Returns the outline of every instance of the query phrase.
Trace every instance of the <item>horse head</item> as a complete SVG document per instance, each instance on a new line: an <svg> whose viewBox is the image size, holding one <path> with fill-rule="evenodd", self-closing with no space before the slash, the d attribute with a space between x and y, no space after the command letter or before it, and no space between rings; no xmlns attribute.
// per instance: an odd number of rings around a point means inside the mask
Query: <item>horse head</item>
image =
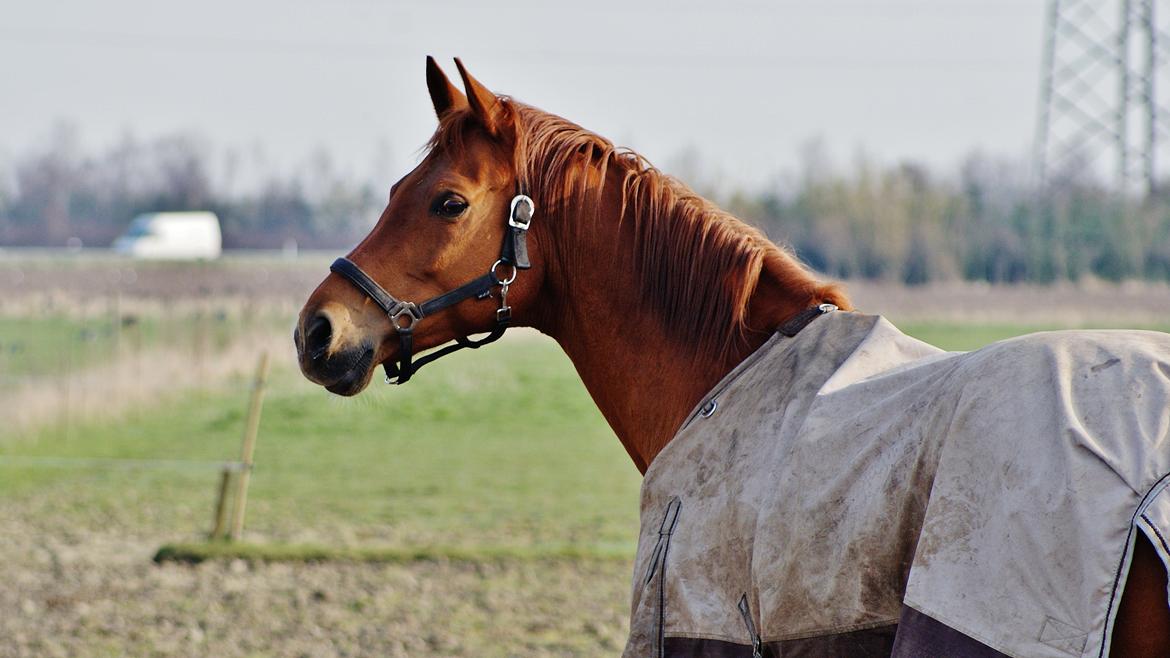
<svg viewBox="0 0 1170 658"><path fill-rule="evenodd" d="M388 203L372 231L353 250L314 291L302 309L293 335L303 375L339 395L353 395L366 388L377 365L387 363L387 376L404 382L412 373L411 354L456 340L468 347L468 334L501 331L513 314L523 316L530 307L542 277L538 230L530 241L527 235L533 208L518 192L523 188L516 165L516 139L513 109L469 74L460 61L456 60L465 93L455 87L432 59L427 59L427 85L440 125L422 162L392 187Z"/></svg>

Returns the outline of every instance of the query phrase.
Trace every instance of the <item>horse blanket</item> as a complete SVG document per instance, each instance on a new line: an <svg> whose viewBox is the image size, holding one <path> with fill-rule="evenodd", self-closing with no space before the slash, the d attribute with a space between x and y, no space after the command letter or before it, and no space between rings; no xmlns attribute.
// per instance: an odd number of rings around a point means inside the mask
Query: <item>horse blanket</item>
<svg viewBox="0 0 1170 658"><path fill-rule="evenodd" d="M881 317L835 311L819 317L794 337L777 334L725 378L695 410L645 474L627 656L986 656L1053 657L1108 655L1111 628L1137 532L1145 532L1165 563L1170 563L1170 491L1170 334L1136 331L1082 331L1041 333L997 343L970 353L948 353L904 335Z"/></svg>

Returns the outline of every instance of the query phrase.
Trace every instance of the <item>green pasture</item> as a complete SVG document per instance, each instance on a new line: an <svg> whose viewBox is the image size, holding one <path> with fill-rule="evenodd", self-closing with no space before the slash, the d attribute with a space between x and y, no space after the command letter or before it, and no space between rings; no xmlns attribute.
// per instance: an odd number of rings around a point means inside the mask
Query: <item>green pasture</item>
<svg viewBox="0 0 1170 658"><path fill-rule="evenodd" d="M278 368L273 374L260 428L245 539L254 545L307 545L306 558L320 558L320 547L343 548L360 560L364 549L385 550L391 561L421 549L448 556L630 556L636 543L639 475L584 390L566 357L551 340L521 335L484 350L462 353L435 364L403 388L375 385L356 399L341 399L307 383L294 370ZM210 527L218 472L211 466L167 462L156 467L149 460L229 460L237 457L249 383L242 379L216 390L197 393L114 421L89 423L69 429L49 427L28 436L0 436L0 496L9 510L54 527L93 528L162 541L199 542ZM922 324L902 329L946 349L964 349L1045 327ZM35 331L50 355L53 341L77 329L67 326ZM71 463L71 459L148 460L143 462Z"/></svg>
<svg viewBox="0 0 1170 658"><path fill-rule="evenodd" d="M271 327L289 324L287 318L274 318L270 312L259 318L243 317L220 310L209 309L205 311L188 311L165 314L109 313L87 317L75 317L58 313L47 313L34 316L0 316L0 388L15 385L26 379L67 375L83 368L130 355L143 350L163 346L188 354L219 349L229 344L239 332L255 322Z"/></svg>
<svg viewBox="0 0 1170 658"><path fill-rule="evenodd" d="M250 497L247 535L253 539L357 545L529 548L581 547L601 553L632 551L636 526L638 475L556 345L546 340L524 337L438 363L403 388L375 386L357 399L338 399L303 381L296 372L278 369L273 374L261 424ZM25 501L43 516L76 516L83 526L99 522L132 533L192 540L209 529L217 472L207 469L96 464L77 467L36 459L49 457L181 460L228 460L237 456L246 402L246 381L223 390L198 394L126 420L65 430L47 429L34 436L0 442L0 495L10 502Z"/></svg>
<svg viewBox="0 0 1170 658"><path fill-rule="evenodd" d="M63 374L73 369L86 366L117 352L124 337L130 341L129 332L123 332L119 322L105 318L95 321L84 321L63 316L39 317L0 317L0 371L9 382L20 377L43 375ZM135 329L135 337L149 335L153 337L158 323L152 318L144 327Z"/></svg>
<svg viewBox="0 0 1170 658"><path fill-rule="evenodd" d="M1073 329L1140 329L1170 332L1170 322L1152 325L1112 325L1108 323L1084 323L1073 326L1057 325L1023 325L998 323L980 324L961 324L945 322L919 322L903 324L898 323L899 330L926 342L951 351L966 351L973 350L994 342L1030 333L1045 331Z"/></svg>

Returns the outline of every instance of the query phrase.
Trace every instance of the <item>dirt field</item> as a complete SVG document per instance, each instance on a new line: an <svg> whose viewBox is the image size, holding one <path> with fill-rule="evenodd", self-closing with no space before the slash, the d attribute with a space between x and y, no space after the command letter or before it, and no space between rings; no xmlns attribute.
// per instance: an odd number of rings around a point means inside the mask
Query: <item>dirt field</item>
<svg viewBox="0 0 1170 658"><path fill-rule="evenodd" d="M899 323L924 321L983 324L992 323L1028 325L1077 326L1094 324L1114 326L1166 324L1170 320L1170 285L1159 283L1131 282L1119 284L1100 282L1086 282L1078 284L1003 286L963 282L943 283L913 287L861 281L846 282L846 289L860 311L884 315Z"/></svg>
<svg viewBox="0 0 1170 658"><path fill-rule="evenodd" d="M274 657L385 656L564 656L617 655L624 643L624 601L628 595L629 565L614 561L522 561L474 563L422 562L400 565L344 564L250 564L242 561L202 563L198 565L152 564L150 538L116 537L75 528L55 528L43 519L29 525L8 515L0 519L0 583L0 657L161 656Z"/></svg>
<svg viewBox="0 0 1170 658"><path fill-rule="evenodd" d="M330 256L323 254L290 259L264 255L228 255L220 261L187 263L138 261L104 255L82 255L74 257L54 254L6 254L0 251L0 300L7 302L36 295L51 294L67 300L101 299L118 292L128 299L173 300L200 298L240 298L274 300L303 299L328 272Z"/></svg>

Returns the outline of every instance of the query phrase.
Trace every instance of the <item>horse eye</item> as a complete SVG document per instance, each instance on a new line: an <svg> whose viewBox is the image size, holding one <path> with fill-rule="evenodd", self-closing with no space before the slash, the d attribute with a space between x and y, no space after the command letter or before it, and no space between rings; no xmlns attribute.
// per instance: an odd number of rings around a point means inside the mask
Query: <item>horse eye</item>
<svg viewBox="0 0 1170 658"><path fill-rule="evenodd" d="M445 218L452 219L461 215L468 208L468 203L462 198L457 195L452 194L448 194L438 198L434 206L433 211L438 215Z"/></svg>

